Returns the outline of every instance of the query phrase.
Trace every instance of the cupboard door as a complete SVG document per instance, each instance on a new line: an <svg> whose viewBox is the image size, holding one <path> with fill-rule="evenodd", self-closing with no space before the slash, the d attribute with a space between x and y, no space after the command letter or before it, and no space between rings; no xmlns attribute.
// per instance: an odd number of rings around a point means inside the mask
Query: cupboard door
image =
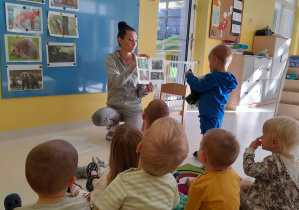
<svg viewBox="0 0 299 210"><path fill-rule="evenodd" d="M276 99L278 96L278 92L280 81L280 79L272 79L270 80L269 91L269 99Z"/></svg>
<svg viewBox="0 0 299 210"><path fill-rule="evenodd" d="M268 78L267 80L265 79L261 80L260 79L261 85L261 98L262 102L264 100L268 100L269 98L269 93L270 81Z"/></svg>
<svg viewBox="0 0 299 210"><path fill-rule="evenodd" d="M240 100L240 104L247 104L256 103L261 101L261 92L259 91L251 91L249 92L245 92L242 94L241 95Z"/></svg>
<svg viewBox="0 0 299 210"><path fill-rule="evenodd" d="M249 56L245 56L244 65L243 74L243 78L242 80L244 81L249 80L253 80L254 66L254 61L255 57ZM241 68L240 71L242 70Z"/></svg>
<svg viewBox="0 0 299 210"><path fill-rule="evenodd" d="M258 68L260 69L254 69L253 80L268 79L270 78L270 69Z"/></svg>
<svg viewBox="0 0 299 210"><path fill-rule="evenodd" d="M246 92L257 92L261 91L261 84L259 80L256 81L252 80L246 80L248 81L243 81L242 83L241 90L241 94L245 93Z"/></svg>
<svg viewBox="0 0 299 210"><path fill-rule="evenodd" d="M273 60L273 65L271 75L271 79L277 79L281 78L283 72L285 67L288 60L289 47L290 43L290 39L276 38L275 46L275 50Z"/></svg>
<svg viewBox="0 0 299 210"><path fill-rule="evenodd" d="M272 65L272 60L271 58L263 57L255 57L254 62L254 68L256 69L261 68L265 68L270 69Z"/></svg>

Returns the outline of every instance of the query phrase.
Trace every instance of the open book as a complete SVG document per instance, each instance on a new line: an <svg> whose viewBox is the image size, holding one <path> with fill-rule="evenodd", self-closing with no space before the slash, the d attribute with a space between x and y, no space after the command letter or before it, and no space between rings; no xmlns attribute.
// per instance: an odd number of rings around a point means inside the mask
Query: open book
<svg viewBox="0 0 299 210"><path fill-rule="evenodd" d="M154 84L164 84L165 82L165 59L159 58L150 58L148 59L144 57L136 57L137 63L137 70L138 74L139 84L149 84L150 81Z"/></svg>

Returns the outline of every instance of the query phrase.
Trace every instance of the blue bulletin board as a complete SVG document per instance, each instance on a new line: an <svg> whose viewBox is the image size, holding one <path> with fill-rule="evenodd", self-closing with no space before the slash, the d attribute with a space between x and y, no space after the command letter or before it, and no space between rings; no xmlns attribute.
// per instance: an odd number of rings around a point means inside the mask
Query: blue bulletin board
<svg viewBox="0 0 299 210"><path fill-rule="evenodd" d="M55 9L49 8L49 0L45 0L45 4L34 3L30 2L13 0L5 0L0 2L0 41L1 63L1 74L2 98L12 98L42 96L64 95L105 92L107 91L107 72L105 66L105 59L108 54L114 52L118 46L117 40L118 24L119 21L124 21L138 32L139 18L139 0L79 0L79 11L72 11ZM43 26L41 34L35 34L15 32L8 32L6 27L5 2L27 6L42 7L42 24ZM25 62L7 62L5 50L5 35L34 36L40 37L41 41L41 50L42 62L37 61ZM42 88L38 89L28 90L27 89L14 91L10 90L7 85L11 83L11 79L7 73L7 65L21 65L20 67L27 65L39 65L42 70ZM77 18L79 38L66 38L50 36L47 23L49 11L75 14ZM49 67L47 62L46 43L75 43L76 49L76 65L72 66L56 67Z"/></svg>

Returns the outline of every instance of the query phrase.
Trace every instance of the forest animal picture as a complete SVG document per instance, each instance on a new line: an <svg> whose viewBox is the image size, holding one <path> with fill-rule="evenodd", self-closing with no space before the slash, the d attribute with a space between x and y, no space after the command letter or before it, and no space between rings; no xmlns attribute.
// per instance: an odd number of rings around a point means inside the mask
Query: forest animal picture
<svg viewBox="0 0 299 210"><path fill-rule="evenodd" d="M27 2L36 3L45 4L45 0L17 0L19 1L23 1Z"/></svg>
<svg viewBox="0 0 299 210"><path fill-rule="evenodd" d="M164 84L165 82L165 59L159 58L150 58L148 59L144 57L140 57L136 56L137 64L137 72L140 85L141 84L149 84L147 83L151 82L154 84Z"/></svg>
<svg viewBox="0 0 299 210"><path fill-rule="evenodd" d="M49 8L56 9L66 10L79 11L79 0L49 0Z"/></svg>
<svg viewBox="0 0 299 210"><path fill-rule="evenodd" d="M151 72L151 80L157 80L162 81L160 80L164 81L164 73L162 72Z"/></svg>
<svg viewBox="0 0 299 210"><path fill-rule="evenodd" d="M143 57L138 57L137 60L137 65L138 69L149 69L149 62L147 58Z"/></svg>
<svg viewBox="0 0 299 210"><path fill-rule="evenodd" d="M152 58L151 61L152 61L152 65L150 66L152 66L152 70L158 70L163 71L164 69L165 64L164 63L165 60L163 59L156 58Z"/></svg>
<svg viewBox="0 0 299 210"><path fill-rule="evenodd" d="M5 46L6 58L6 62L42 62L41 49L41 42L40 37L36 36L21 36L19 35L15 36L9 35L5 35Z"/></svg>
<svg viewBox="0 0 299 210"><path fill-rule="evenodd" d="M10 91L17 91L36 90L43 89L43 80L42 69L40 65L7 65L8 89Z"/></svg>
<svg viewBox="0 0 299 210"><path fill-rule="evenodd" d="M42 16L42 9L41 7L37 7L25 5L8 3L5 3L6 19L6 23L7 31L13 32L32 33L43 33Z"/></svg>
<svg viewBox="0 0 299 210"><path fill-rule="evenodd" d="M47 55L47 63L48 67L70 66L76 66L76 44L74 43L63 43L47 42L46 45L47 51L46 49Z"/></svg>
<svg viewBox="0 0 299 210"><path fill-rule="evenodd" d="M66 13L62 13L49 11L48 16L48 27L50 35L51 36L59 37L72 38L79 38L77 20L77 15L73 14Z"/></svg>

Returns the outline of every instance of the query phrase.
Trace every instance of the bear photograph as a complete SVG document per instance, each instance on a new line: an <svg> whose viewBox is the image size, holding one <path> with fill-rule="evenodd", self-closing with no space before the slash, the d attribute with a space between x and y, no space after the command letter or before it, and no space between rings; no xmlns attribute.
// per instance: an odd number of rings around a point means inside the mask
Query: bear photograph
<svg viewBox="0 0 299 210"><path fill-rule="evenodd" d="M8 64L7 69L9 80L8 89L11 91L16 91L33 90L37 90L42 88L43 84L42 69L38 66L40 65L34 65L26 66L25 68L21 68L23 67L19 65L9 65Z"/></svg>
<svg viewBox="0 0 299 210"><path fill-rule="evenodd" d="M162 72L151 72L151 80L164 80L164 73Z"/></svg>
<svg viewBox="0 0 299 210"><path fill-rule="evenodd" d="M49 0L49 8L65 10L79 11L79 0Z"/></svg>
<svg viewBox="0 0 299 210"><path fill-rule="evenodd" d="M6 61L9 62L40 62L42 61L41 52L40 37L30 36L19 36L5 35L5 41Z"/></svg>
<svg viewBox="0 0 299 210"><path fill-rule="evenodd" d="M32 33L43 33L42 16L42 8L25 5L6 3L5 2L6 14L6 21L7 31L13 32Z"/></svg>
<svg viewBox="0 0 299 210"><path fill-rule="evenodd" d="M73 43L53 43L49 42L46 46L47 50L47 61L48 67L67 66L75 66L76 64L76 45Z"/></svg>
<svg viewBox="0 0 299 210"><path fill-rule="evenodd" d="M62 13L49 11L48 18L49 25L48 23L48 25L50 36L62 37L71 38L79 38L77 24L77 19L76 15L67 13Z"/></svg>

